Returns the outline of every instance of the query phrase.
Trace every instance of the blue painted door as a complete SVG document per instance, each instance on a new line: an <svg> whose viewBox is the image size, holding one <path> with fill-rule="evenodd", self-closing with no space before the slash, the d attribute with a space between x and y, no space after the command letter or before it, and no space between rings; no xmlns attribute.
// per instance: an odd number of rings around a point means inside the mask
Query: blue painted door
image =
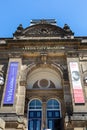
<svg viewBox="0 0 87 130"><path fill-rule="evenodd" d="M30 111L29 114L30 119L29 117L28 127L28 130L41 130L41 111Z"/></svg>
<svg viewBox="0 0 87 130"><path fill-rule="evenodd" d="M58 111L48 111L47 114L47 127L52 130L61 130L60 127L61 127L60 123L61 125L60 112Z"/></svg>

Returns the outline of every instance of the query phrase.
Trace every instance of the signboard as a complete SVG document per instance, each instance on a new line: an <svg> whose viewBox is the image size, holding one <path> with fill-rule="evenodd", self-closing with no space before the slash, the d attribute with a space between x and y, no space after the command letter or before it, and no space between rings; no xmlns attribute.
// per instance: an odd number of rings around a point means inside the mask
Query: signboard
<svg viewBox="0 0 87 130"><path fill-rule="evenodd" d="M70 66L71 76L73 88L73 91L74 101L77 105L79 103L80 104L85 103L83 91L81 83L79 70L78 63L76 62L70 62Z"/></svg>
<svg viewBox="0 0 87 130"><path fill-rule="evenodd" d="M8 71L8 75L6 84L6 88L4 98L4 103L3 104L8 105L11 104L9 105L13 105L14 101L15 92L16 86L16 82L18 67L18 62L10 62Z"/></svg>

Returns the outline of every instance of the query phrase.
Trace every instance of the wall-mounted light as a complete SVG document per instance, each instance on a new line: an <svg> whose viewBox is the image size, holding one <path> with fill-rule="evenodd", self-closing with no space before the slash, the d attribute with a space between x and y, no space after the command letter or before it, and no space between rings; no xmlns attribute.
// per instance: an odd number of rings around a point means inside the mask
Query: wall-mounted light
<svg viewBox="0 0 87 130"><path fill-rule="evenodd" d="M87 83L87 76L84 77L84 82Z"/></svg>
<svg viewBox="0 0 87 130"><path fill-rule="evenodd" d="M4 78L1 74L0 77L0 85L4 85Z"/></svg>

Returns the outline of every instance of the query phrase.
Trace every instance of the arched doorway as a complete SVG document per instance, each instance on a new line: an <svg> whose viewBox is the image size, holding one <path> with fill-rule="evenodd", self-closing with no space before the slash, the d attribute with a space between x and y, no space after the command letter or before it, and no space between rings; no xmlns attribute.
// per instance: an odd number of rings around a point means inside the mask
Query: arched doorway
<svg viewBox="0 0 87 130"><path fill-rule="evenodd" d="M48 99L47 106L47 128L53 130L61 130L61 106L59 102L55 99L50 99L49 101Z"/></svg>
<svg viewBox="0 0 87 130"><path fill-rule="evenodd" d="M39 67L41 68L33 69L27 76L27 88L26 95L27 99L31 100L28 105L28 130L43 130L47 128L47 129L56 130L64 130L61 127L61 121L63 118L61 112L62 103L63 97L62 78L61 78L62 76L59 71L54 71L56 70L51 68L45 67ZM60 103L58 99L62 100L61 101L61 103Z"/></svg>
<svg viewBox="0 0 87 130"><path fill-rule="evenodd" d="M36 99L32 100L28 105L28 130L41 130L41 125L42 111L42 102L40 100Z"/></svg>

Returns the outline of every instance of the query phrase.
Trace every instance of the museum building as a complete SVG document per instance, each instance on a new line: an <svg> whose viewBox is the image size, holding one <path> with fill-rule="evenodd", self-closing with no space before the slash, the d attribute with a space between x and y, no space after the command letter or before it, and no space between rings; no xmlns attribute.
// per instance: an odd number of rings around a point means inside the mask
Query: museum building
<svg viewBox="0 0 87 130"><path fill-rule="evenodd" d="M59 27L54 19L35 19L31 20L30 24L27 28L23 28L22 24L19 25L11 38L0 38L0 130L48 130L46 129L53 130L87 130L87 36L75 36L70 27L66 23L63 27Z"/></svg>

